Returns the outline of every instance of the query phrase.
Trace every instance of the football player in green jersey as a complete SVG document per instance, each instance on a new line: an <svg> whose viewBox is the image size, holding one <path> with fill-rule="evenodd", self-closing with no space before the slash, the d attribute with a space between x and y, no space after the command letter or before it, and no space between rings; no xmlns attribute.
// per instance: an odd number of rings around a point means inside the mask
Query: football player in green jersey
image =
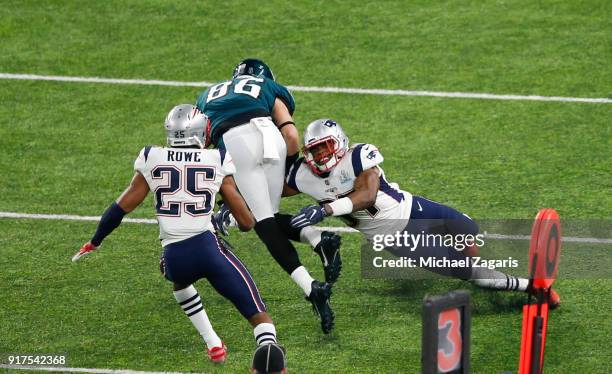
<svg viewBox="0 0 612 374"><path fill-rule="evenodd" d="M295 107L294 99L285 87L277 83L271 70L263 61L256 59L245 59L236 66L231 80L218 83L205 90L198 98L196 105L210 120L207 130L212 144L216 147L225 149L233 158L236 170L234 177L239 190L256 220L255 231L274 258L281 266L302 289L321 319L321 326L324 333L329 333L333 326L334 315L330 307L331 285L314 280L302 264L294 247L278 224L275 216L279 211L280 200L284 184L285 168L297 158L299 149L299 135L292 118Z"/></svg>

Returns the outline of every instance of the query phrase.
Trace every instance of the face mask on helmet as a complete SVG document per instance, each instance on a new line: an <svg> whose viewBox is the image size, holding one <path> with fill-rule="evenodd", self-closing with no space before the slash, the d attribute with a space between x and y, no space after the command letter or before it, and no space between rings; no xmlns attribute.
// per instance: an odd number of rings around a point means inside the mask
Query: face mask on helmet
<svg viewBox="0 0 612 374"><path fill-rule="evenodd" d="M304 153L305 159L314 173L321 175L331 171L340 161L344 155L345 151L334 137L330 136L311 143L304 147L303 151Z"/></svg>
<svg viewBox="0 0 612 374"><path fill-rule="evenodd" d="M311 122L306 128L304 132L304 145L303 150L305 159L314 173L321 175L330 171L338 164L349 148L349 140L342 128L338 123L328 118L323 118Z"/></svg>

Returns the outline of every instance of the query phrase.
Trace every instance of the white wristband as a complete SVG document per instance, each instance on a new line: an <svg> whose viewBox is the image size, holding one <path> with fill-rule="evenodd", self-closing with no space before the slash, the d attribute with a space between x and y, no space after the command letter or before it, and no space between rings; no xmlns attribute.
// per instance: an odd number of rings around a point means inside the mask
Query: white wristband
<svg viewBox="0 0 612 374"><path fill-rule="evenodd" d="M353 203L349 197L345 197L340 199L339 199L328 204L332 210L332 216L339 216L349 214L353 212Z"/></svg>

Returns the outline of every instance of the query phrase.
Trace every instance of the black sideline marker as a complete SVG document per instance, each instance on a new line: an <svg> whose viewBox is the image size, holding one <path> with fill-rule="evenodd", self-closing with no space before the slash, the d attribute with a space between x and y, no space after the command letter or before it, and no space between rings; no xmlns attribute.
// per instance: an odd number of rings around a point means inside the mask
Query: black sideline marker
<svg viewBox="0 0 612 374"><path fill-rule="evenodd" d="M470 369L470 337L471 323L470 296L469 291L457 290L444 295L425 297L422 314L422 374L437 374L441 373L456 374L468 374Z"/></svg>

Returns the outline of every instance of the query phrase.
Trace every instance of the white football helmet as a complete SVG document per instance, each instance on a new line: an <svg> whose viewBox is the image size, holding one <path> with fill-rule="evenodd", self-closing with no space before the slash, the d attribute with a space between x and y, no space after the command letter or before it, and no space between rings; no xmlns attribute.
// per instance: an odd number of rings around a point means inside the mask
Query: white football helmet
<svg viewBox="0 0 612 374"><path fill-rule="evenodd" d="M165 127L167 134L167 144L172 147L183 146L189 146L196 145L203 148L207 145L207 134L209 122L208 117L192 104L181 104L174 107L167 116L165 122Z"/></svg>
<svg viewBox="0 0 612 374"><path fill-rule="evenodd" d="M303 151L305 159L315 174L320 175L329 172L336 166L349 148L349 140L342 128L338 123L330 119L319 119L309 124L304 133L304 144Z"/></svg>

